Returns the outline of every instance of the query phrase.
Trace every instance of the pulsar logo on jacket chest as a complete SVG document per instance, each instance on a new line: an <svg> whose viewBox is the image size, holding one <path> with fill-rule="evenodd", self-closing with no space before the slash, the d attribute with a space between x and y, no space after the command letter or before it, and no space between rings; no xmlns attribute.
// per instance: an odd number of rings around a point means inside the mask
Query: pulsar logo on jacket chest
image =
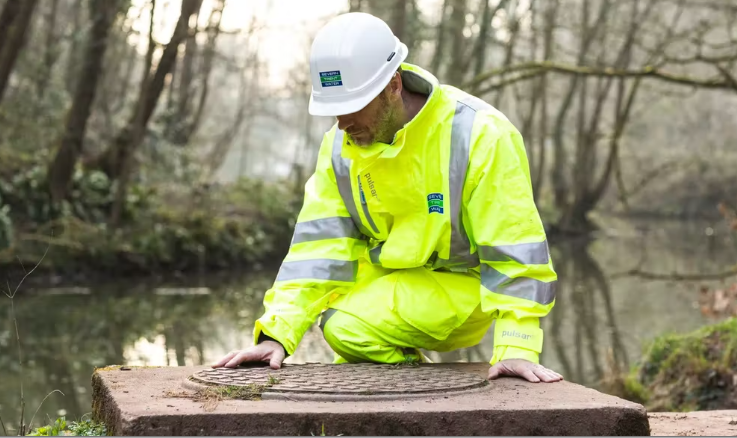
<svg viewBox="0 0 737 438"><path fill-rule="evenodd" d="M374 198L378 199L377 192L375 187L375 183L370 173L367 173L365 176L367 183L368 183L369 191Z"/></svg>

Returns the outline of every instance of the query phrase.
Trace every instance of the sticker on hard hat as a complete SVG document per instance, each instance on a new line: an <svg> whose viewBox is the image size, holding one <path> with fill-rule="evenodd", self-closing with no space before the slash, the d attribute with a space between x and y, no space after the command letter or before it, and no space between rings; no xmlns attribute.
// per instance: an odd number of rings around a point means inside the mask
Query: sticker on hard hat
<svg viewBox="0 0 737 438"><path fill-rule="evenodd" d="M342 79L340 71L329 71L325 72L319 72L322 87L327 87L342 86Z"/></svg>

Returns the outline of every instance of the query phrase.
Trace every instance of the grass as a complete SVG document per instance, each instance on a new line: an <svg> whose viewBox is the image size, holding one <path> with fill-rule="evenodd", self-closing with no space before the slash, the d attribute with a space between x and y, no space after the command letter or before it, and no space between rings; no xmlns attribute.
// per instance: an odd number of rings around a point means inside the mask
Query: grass
<svg viewBox="0 0 737 438"><path fill-rule="evenodd" d="M737 408L737 383L734 370L737 363L737 318L732 318L725 321L699 329L691 333L680 335L668 335L657 338L649 346L640 362L625 376L618 378L613 390L610 388L606 391L643 404L651 411L689 411Z"/></svg>
<svg viewBox="0 0 737 438"><path fill-rule="evenodd" d="M327 436L325 430L325 426L323 422L321 425L321 433L317 436ZM337 436L343 436L343 434L337 434L339 435L334 435ZM310 434L313 436L315 436L315 434L313 433Z"/></svg>
<svg viewBox="0 0 737 438"><path fill-rule="evenodd" d="M16 430L19 436L26 435L38 411L48 397L57 392L63 394L60 390L54 390L48 393L37 408L29 423L25 424L25 408L26 410L23 381L23 370L22 349L20 335L14 305L14 300L23 282L41 265L49 250L48 246L38 263L28 272L21 262L21 266L25 274L13 290L8 281L6 281L7 291L3 292L9 299L11 303L11 315L15 330L20 377L20 416ZM4 435L9 435L5 423L0 416L0 427L2 427Z"/></svg>
<svg viewBox="0 0 737 438"><path fill-rule="evenodd" d="M5 295L11 302L11 315L14 325L20 374L20 416L16 431L19 436L100 436L108 434L105 425L88 419L67 423L66 417L59 417L51 424L33 429L32 425L36 416L46 400L53 394L58 393L65 395L60 390L56 389L48 393L39 405L28 423L25 422L26 407L23 380L23 360L21 339L14 306L15 298L23 282L41 265L48 252L49 246L38 262L30 271L26 271L24 265L20 263L25 274L15 288L11 288L10 284L6 280L7 291L3 291ZM5 436L9 435L5 422L0 416L0 425Z"/></svg>
<svg viewBox="0 0 737 438"><path fill-rule="evenodd" d="M197 402L203 403L202 407L208 412L214 411L222 400L230 399L255 401L260 400L263 393L266 389L278 384L281 380L269 374L267 380L264 384L251 384L243 386L233 385L216 385L208 386L193 393L189 392L167 392L166 395L170 397L191 399Z"/></svg>
<svg viewBox="0 0 737 438"><path fill-rule="evenodd" d="M403 361L399 362L398 362L394 365L395 367L408 366L419 366L421 362L420 361L420 360L417 356L413 355L407 355Z"/></svg>

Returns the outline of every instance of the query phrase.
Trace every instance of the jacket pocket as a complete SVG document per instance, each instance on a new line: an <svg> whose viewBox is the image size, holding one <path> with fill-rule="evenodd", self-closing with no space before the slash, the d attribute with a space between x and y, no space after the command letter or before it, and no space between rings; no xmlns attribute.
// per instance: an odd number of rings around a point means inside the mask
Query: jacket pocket
<svg viewBox="0 0 737 438"><path fill-rule="evenodd" d="M393 310L406 322L415 328L437 340L444 340L468 318L463 311L459 312L447 290L434 277L431 272L423 268L416 268L403 271L395 284Z"/></svg>

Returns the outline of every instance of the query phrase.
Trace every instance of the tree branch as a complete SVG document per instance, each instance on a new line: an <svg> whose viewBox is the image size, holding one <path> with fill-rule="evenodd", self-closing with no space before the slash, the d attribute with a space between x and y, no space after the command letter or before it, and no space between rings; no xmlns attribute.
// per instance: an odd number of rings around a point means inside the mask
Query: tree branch
<svg viewBox="0 0 737 438"><path fill-rule="evenodd" d="M478 76L470 82L464 85L464 88L471 87L497 76L514 72L525 72L525 73L504 82L504 85L520 80L530 79L546 72L585 76L643 78L652 78L681 85L712 89L735 89L732 78L725 78L724 71L721 78L703 79L685 75L679 75L651 66L646 66L638 70L619 69L608 67L600 68L585 66L578 66L542 61L540 62L529 62L491 70ZM494 89L503 86L499 83L487 88Z"/></svg>
<svg viewBox="0 0 737 438"><path fill-rule="evenodd" d="M719 280L737 276L737 266L735 266L723 272L708 274L681 274L677 273L665 274L643 271L638 268L623 272L614 274L610 278L616 278L628 276L634 276L645 279L652 280L686 281Z"/></svg>

